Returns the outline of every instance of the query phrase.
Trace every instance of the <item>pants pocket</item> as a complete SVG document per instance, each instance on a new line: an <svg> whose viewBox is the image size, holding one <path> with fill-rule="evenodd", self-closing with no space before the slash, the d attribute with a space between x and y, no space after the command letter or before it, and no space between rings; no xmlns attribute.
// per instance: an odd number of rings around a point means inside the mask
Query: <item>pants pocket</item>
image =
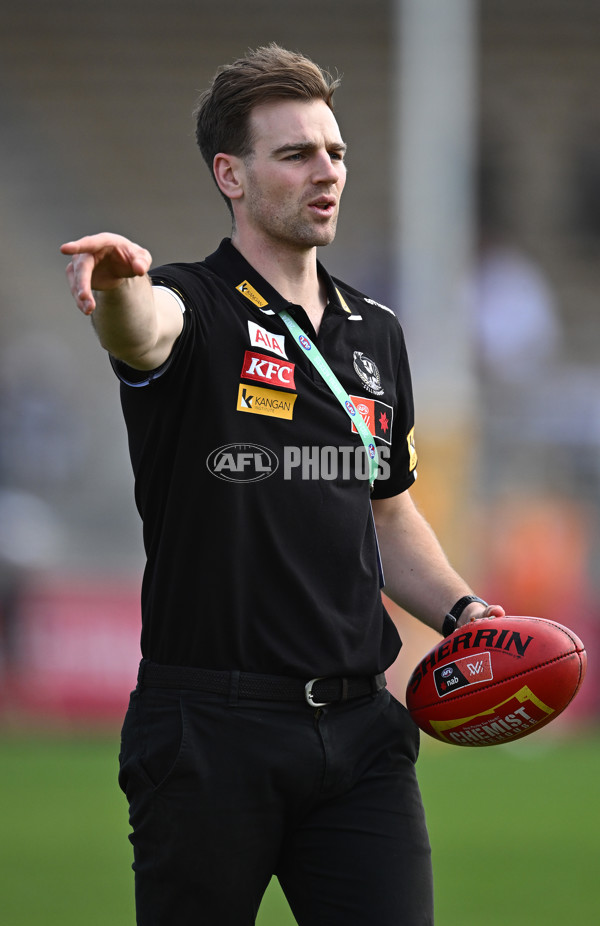
<svg viewBox="0 0 600 926"><path fill-rule="evenodd" d="M147 787L156 790L164 786L174 773L183 751L185 735L185 719L182 699L177 691L160 692L152 689L145 689L137 694L137 698L126 714L121 737L121 746L119 784L127 796L135 780L141 780Z"/></svg>
<svg viewBox="0 0 600 926"><path fill-rule="evenodd" d="M413 720L407 708L390 693L387 691L383 693L389 700L385 713L386 718L390 724L392 724L400 741L404 746L406 754L416 763L419 754L420 746L420 730Z"/></svg>

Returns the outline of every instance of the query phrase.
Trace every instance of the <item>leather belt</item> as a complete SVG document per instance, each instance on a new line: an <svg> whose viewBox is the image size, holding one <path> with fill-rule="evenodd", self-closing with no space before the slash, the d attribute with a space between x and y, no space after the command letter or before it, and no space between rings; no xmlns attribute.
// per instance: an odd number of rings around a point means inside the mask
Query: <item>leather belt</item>
<svg viewBox="0 0 600 926"><path fill-rule="evenodd" d="M199 690L217 694L223 694L239 698L275 701L305 701L312 707L320 707L333 702L344 701L363 696L375 694L387 685L385 672L371 677L318 677L305 681L293 678L232 671L224 671L158 664L142 659L138 674L138 686L144 687Z"/></svg>

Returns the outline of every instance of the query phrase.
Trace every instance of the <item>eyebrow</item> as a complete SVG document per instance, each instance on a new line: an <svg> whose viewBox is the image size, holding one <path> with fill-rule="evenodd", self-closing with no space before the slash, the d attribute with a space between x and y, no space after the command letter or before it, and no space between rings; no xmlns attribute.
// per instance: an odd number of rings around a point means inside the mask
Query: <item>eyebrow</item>
<svg viewBox="0 0 600 926"><path fill-rule="evenodd" d="M309 141L303 141L305 142L289 143L285 144L273 150L272 153L275 156L288 153L301 152L310 152L315 150L319 147L316 143ZM335 151L344 154L347 150L347 145L342 142L334 142L326 146L328 151Z"/></svg>

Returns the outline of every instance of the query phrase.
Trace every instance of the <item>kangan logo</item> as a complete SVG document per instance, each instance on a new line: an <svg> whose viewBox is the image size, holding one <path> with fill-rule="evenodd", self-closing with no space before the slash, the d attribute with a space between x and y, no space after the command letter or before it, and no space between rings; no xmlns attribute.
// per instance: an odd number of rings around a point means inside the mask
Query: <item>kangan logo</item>
<svg viewBox="0 0 600 926"><path fill-rule="evenodd" d="M260 308L263 308L269 304L252 286L248 281L245 280L236 287L237 290L248 299Z"/></svg>
<svg viewBox="0 0 600 926"><path fill-rule="evenodd" d="M231 443L218 448L209 455L206 461L207 468L213 475L222 480L230 482L247 483L262 481L268 478L275 473L279 465L278 457L272 451L265 447L257 444L241 444Z"/></svg>
<svg viewBox="0 0 600 926"><path fill-rule="evenodd" d="M353 358L353 364L355 372L363 384L366 390L375 395L383 395L384 391L381 385L381 379L379 371L375 363L363 353L359 351L354 351Z"/></svg>
<svg viewBox="0 0 600 926"><path fill-rule="evenodd" d="M292 420L297 394L259 387L251 387L240 383L238 391L237 411L265 416Z"/></svg>

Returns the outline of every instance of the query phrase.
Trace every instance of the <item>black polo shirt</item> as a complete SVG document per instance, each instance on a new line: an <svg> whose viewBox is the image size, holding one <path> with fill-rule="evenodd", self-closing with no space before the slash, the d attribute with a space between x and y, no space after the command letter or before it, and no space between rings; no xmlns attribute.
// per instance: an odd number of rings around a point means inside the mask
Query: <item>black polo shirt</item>
<svg viewBox="0 0 600 926"><path fill-rule="evenodd" d="M157 662L303 677L376 673L390 666L400 648L399 636L382 605L365 449L350 419L277 314L285 307L310 336L367 421L381 455L380 472L371 497L380 498L399 494L414 482L413 406L409 371L402 330L394 314L318 268L330 296L317 337L303 308L289 304L249 264L227 239L203 262L162 266L150 272L154 285L166 286L182 301L184 328L168 361L156 371L141 374L115 361L128 433L137 505L142 518L147 561L142 592L142 655Z"/></svg>

